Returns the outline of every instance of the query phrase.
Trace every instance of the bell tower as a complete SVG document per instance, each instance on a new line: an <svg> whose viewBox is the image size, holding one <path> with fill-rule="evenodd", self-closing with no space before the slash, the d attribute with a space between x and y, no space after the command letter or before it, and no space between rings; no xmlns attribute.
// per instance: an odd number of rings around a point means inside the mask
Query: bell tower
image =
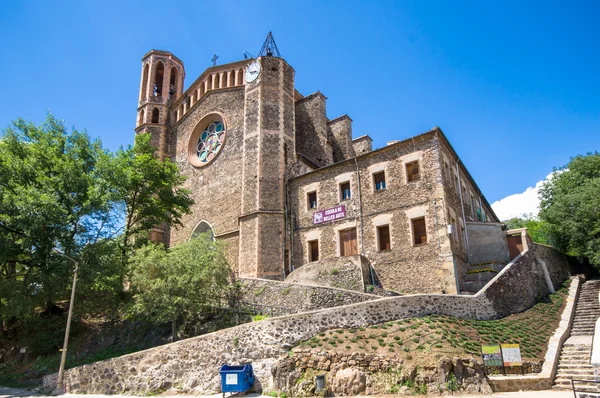
<svg viewBox="0 0 600 398"><path fill-rule="evenodd" d="M142 57L142 69L136 126L135 130L136 134L150 133L151 137L151 144L155 147L158 157L162 160L169 156L169 127L173 123L170 108L171 104L182 94L185 75L183 62L169 52L152 50ZM150 240L167 244L169 231L165 225L157 225L150 232Z"/></svg>
<svg viewBox="0 0 600 398"><path fill-rule="evenodd" d="M156 50L152 50L142 57L142 69L136 127L136 134L148 133L152 135L152 143L157 149L158 156L162 159L169 155L168 128L171 123L170 105L182 94L185 75L183 62L169 52Z"/></svg>
<svg viewBox="0 0 600 398"><path fill-rule="evenodd" d="M272 47L265 49L263 45L260 56L248 65L245 72L245 92L242 185L242 213L239 218L240 233L239 254L239 272L241 277L255 277L269 279L283 279L285 250L284 246L285 224L285 174L292 161L295 145L294 82L294 70L279 56L279 52Z"/></svg>

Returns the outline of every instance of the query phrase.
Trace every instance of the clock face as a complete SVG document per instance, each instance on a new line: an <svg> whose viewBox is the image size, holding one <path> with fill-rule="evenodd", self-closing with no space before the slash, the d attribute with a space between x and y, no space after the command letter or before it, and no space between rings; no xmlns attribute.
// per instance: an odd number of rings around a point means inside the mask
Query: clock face
<svg viewBox="0 0 600 398"><path fill-rule="evenodd" d="M248 66L246 70L245 79L247 83L251 83L255 81L258 77L260 73L260 64L256 61L254 61Z"/></svg>

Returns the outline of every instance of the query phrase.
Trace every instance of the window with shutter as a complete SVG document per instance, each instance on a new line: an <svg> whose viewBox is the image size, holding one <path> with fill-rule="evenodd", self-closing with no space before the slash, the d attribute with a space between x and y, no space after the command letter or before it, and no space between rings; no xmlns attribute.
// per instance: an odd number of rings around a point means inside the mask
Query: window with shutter
<svg viewBox="0 0 600 398"><path fill-rule="evenodd" d="M386 185L385 172L380 172L373 175L375 187L375 190L378 191L386 189Z"/></svg>
<svg viewBox="0 0 600 398"><path fill-rule="evenodd" d="M418 245L427 243L427 239L425 219L426 218L422 217L411 220L412 225L413 237L413 241L414 245Z"/></svg>
<svg viewBox="0 0 600 398"><path fill-rule="evenodd" d="M309 261L311 262L318 261L319 259L319 253L318 240L314 240L316 241L310 241L308 242L309 248Z"/></svg>
<svg viewBox="0 0 600 398"><path fill-rule="evenodd" d="M391 245L389 227L388 225L384 225L386 226L381 226L377 227L378 242L379 246L379 251L386 251L391 249Z"/></svg>
<svg viewBox="0 0 600 398"><path fill-rule="evenodd" d="M419 162L418 161L414 161L406 164L407 181L410 182L418 181L420 178Z"/></svg>

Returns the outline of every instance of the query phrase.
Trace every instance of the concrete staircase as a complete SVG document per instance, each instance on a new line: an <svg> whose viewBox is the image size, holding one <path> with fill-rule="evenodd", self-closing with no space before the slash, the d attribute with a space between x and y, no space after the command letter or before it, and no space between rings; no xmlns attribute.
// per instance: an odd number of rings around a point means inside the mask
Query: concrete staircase
<svg viewBox="0 0 600 398"><path fill-rule="evenodd" d="M476 264L469 265L465 274L461 288L460 294L469 295L475 294L480 290L504 268L506 264L495 262L492 263Z"/></svg>
<svg viewBox="0 0 600 398"><path fill-rule="evenodd" d="M563 389L572 390L571 379L583 380L575 383L576 389L583 392L578 397L600 397L600 383L594 383L600 380L600 375L595 374L594 369L590 363L592 340L596 320L600 317L600 305L599 300L600 280L591 280L583 284L580 293L576 306L574 318L570 336L563 346L559 362L553 389Z"/></svg>

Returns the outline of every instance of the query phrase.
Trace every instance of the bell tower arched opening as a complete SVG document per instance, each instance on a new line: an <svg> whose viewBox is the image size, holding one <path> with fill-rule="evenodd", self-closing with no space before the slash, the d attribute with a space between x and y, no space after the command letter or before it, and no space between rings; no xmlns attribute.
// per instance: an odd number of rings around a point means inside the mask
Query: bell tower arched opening
<svg viewBox="0 0 600 398"><path fill-rule="evenodd" d="M175 99L177 95L178 91L177 83L178 81L178 72L176 67L172 67L170 71L170 77L169 94L169 98L171 98Z"/></svg>
<svg viewBox="0 0 600 398"><path fill-rule="evenodd" d="M155 107L152 112L151 124L152 123L159 123L159 119L160 115L159 109Z"/></svg>
<svg viewBox="0 0 600 398"><path fill-rule="evenodd" d="M140 101L144 101L147 97L148 93L148 83L149 65L147 62L144 67L142 78L142 82L140 94Z"/></svg>
<svg viewBox="0 0 600 398"><path fill-rule="evenodd" d="M154 84L153 93L155 97L160 97L162 96L162 92L164 76L164 65L160 60L157 64L155 71L155 77Z"/></svg>

